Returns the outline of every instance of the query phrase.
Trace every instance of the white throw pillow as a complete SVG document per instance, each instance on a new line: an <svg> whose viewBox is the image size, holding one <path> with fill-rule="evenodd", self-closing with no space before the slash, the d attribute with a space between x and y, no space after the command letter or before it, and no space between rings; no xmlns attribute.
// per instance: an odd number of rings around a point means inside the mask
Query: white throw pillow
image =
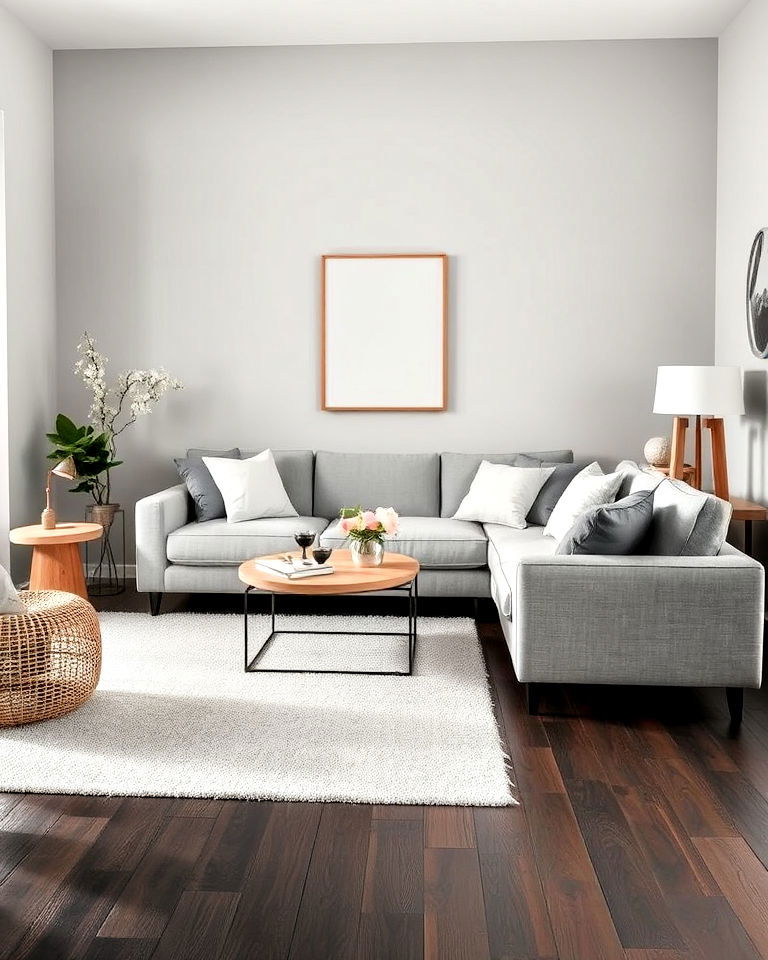
<svg viewBox="0 0 768 960"><path fill-rule="evenodd" d="M228 523L234 523L254 519L299 516L291 503L278 472L271 450L267 449L254 457L242 460L212 457L202 457L203 461L220 491L224 502Z"/></svg>
<svg viewBox="0 0 768 960"><path fill-rule="evenodd" d="M17 614L22 614L26 613L26 607L21 601L8 572L2 567L0 567L0 615Z"/></svg>
<svg viewBox="0 0 768 960"><path fill-rule="evenodd" d="M454 515L455 519L501 524L519 529L526 529L526 517L540 490L555 468L524 468L492 463L483 459L468 492Z"/></svg>
<svg viewBox="0 0 768 960"><path fill-rule="evenodd" d="M596 460L578 473L565 490L553 509L543 535L552 537L559 542L564 538L578 517L590 508L613 502L624 477L624 472L620 471L605 475Z"/></svg>

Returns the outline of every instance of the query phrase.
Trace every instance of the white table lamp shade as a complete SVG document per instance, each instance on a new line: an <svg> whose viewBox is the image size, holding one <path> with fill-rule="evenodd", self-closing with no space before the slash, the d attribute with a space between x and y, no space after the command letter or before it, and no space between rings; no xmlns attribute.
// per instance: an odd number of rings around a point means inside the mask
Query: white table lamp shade
<svg viewBox="0 0 768 960"><path fill-rule="evenodd" d="M658 369L653 413L681 416L696 414L717 417L745 414L741 369L735 366L660 366Z"/></svg>

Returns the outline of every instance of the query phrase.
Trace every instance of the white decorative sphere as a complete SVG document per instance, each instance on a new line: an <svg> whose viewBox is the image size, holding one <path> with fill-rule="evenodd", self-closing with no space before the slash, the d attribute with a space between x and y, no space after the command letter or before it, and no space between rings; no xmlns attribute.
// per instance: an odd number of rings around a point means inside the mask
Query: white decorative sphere
<svg viewBox="0 0 768 960"><path fill-rule="evenodd" d="M644 446L644 455L648 464L655 467L668 467L670 463L671 453L671 442L669 438L665 437L655 437L649 439Z"/></svg>

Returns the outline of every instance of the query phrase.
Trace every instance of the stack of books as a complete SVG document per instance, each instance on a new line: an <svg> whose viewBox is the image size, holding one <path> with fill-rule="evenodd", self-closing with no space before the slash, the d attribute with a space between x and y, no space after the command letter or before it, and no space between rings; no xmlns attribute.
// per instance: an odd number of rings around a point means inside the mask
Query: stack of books
<svg viewBox="0 0 768 960"><path fill-rule="evenodd" d="M266 558L257 561L256 565L260 568L269 572L278 574L290 580L322 575L333 574L334 568L329 564L318 564L314 561L303 561L299 558L282 559L278 558Z"/></svg>

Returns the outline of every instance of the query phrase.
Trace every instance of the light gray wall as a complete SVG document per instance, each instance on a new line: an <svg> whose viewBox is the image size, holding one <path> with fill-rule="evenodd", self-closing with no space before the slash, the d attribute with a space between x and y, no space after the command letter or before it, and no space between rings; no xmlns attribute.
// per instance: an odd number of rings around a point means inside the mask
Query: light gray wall
<svg viewBox="0 0 768 960"><path fill-rule="evenodd" d="M754 357L749 349L745 313L745 284L750 247L757 229L768 226L768 177L765 172L768 135L763 121L768 94L768 77L764 64L766 41L768 37L768 1L752 0L721 38L719 76L718 187L716 331L716 362L724 364L735 364L744 368L747 417L730 418L726 426L731 493L764 502L768 502L768 362Z"/></svg>
<svg viewBox="0 0 768 960"><path fill-rule="evenodd" d="M717 47L715 41L680 41L59 52L54 56L60 402L71 415L84 417L87 399L70 372L77 338L85 327L96 335L115 368L164 364L188 386L125 435L116 487L124 504L175 480L170 458L192 445L303 447L360 450L504 450L566 446L612 459L640 457L644 440L671 427L650 412L658 363L707 363L713 360ZM450 410L441 414L339 414L319 411L319 255L347 251L444 251L451 255ZM408 343L389 344L384 329L378 342L360 345L372 376L397 376L397 355Z"/></svg>
<svg viewBox="0 0 768 960"><path fill-rule="evenodd" d="M0 110L0 566L10 570L10 482L8 466L10 456L8 402L8 346L7 313L6 240L4 118L3 112Z"/></svg>
<svg viewBox="0 0 768 960"><path fill-rule="evenodd" d="M54 247L52 52L6 11L0 7L0 110L4 114L6 213L8 397L8 452L0 451L3 462L9 456L10 524L17 525L39 522L46 466L47 441L44 433L50 429L56 406L56 331ZM13 572L16 580L26 576L29 564L28 548L13 548Z"/></svg>

